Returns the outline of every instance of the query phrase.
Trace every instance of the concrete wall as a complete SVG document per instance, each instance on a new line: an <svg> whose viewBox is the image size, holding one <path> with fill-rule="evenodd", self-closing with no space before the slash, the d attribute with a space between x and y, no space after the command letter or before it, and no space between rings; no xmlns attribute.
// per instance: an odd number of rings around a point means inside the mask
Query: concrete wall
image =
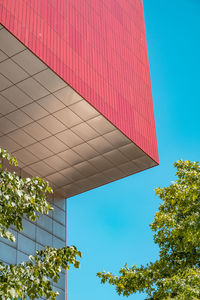
<svg viewBox="0 0 200 300"><path fill-rule="evenodd" d="M35 222L32 222L25 217L23 220L23 224L24 230L21 232L14 231L14 226L12 230L16 238L16 242L14 243L0 237L0 261L9 264L17 264L23 261L27 261L30 254L34 254L36 250L40 250L47 245L58 248L65 246L65 236L66 200L61 197L60 198L58 194L54 194L50 200L51 204L55 209L48 214L50 215L41 215L39 219ZM60 296L55 299L61 300L65 299L65 273L66 272L62 271L59 282L54 284L54 289L60 293ZM19 168L17 171L23 175L28 175L23 173Z"/></svg>

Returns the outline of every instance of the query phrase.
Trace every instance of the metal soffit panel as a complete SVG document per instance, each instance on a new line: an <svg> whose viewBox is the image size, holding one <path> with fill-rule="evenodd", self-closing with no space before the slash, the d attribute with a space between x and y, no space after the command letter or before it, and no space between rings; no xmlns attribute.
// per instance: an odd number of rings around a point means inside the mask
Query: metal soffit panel
<svg viewBox="0 0 200 300"><path fill-rule="evenodd" d="M156 163L115 127L50 69L8 32L2 25L0 31L0 146L5 148L18 158L20 167L26 172L32 175L38 175L48 180L53 188L61 193L66 197L72 196L154 166Z"/></svg>

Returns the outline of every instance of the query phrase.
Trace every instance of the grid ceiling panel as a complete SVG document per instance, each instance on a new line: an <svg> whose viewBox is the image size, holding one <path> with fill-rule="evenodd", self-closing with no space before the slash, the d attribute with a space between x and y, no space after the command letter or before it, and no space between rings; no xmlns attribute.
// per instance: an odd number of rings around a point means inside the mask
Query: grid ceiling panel
<svg viewBox="0 0 200 300"><path fill-rule="evenodd" d="M77 93L8 32L5 28L1 27L0 32L0 146L6 148L17 157L23 170L34 176L38 175L48 180L54 189L62 192L64 196L69 197L140 171L155 165L154 161L150 158Z"/></svg>

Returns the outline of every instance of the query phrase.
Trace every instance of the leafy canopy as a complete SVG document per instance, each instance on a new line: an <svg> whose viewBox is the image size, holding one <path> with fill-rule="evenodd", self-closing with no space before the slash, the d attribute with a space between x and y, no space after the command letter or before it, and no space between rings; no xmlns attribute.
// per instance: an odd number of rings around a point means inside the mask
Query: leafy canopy
<svg viewBox="0 0 200 300"><path fill-rule="evenodd" d="M179 300L200 299L200 167L198 162L184 161L181 160L173 164L177 169L176 175L178 176L177 181L172 183L169 187L161 188L157 188L155 191L162 201L159 207L159 211L155 215L153 223L149 224L154 234L154 241L160 247L159 260L153 263L152 262L145 266L136 267L136 265L130 268L126 265L120 271L120 276L115 276L111 273L96 273L103 283L107 282L115 286L119 295L128 296L137 292L146 292L149 299L177 299Z"/></svg>
<svg viewBox="0 0 200 300"><path fill-rule="evenodd" d="M23 229L22 224L22 219L25 214L31 221L35 221L39 215L35 212L43 213L47 214L49 210L53 209L47 200L48 193L52 193L52 188L47 184L49 183L38 177L30 179L31 178L22 178L14 172L13 173L7 170L8 169L3 170L2 159L7 160L10 165L18 166L18 164L16 159L12 157L7 151L0 148L0 236L8 239L15 242L15 238L12 233L8 230L12 224L19 231Z"/></svg>
<svg viewBox="0 0 200 300"><path fill-rule="evenodd" d="M29 262L24 262L18 265L6 265L0 262L0 299L4 300L19 299L17 298L26 299L28 297L35 299L43 296L47 299L55 299L58 293L53 291L51 281L57 282L62 268L68 270L71 263L75 268L79 268L80 264L76 257L81 257L81 252L77 250L75 246L65 247L59 249L47 247L40 251L36 251L36 255L29 255ZM48 214L49 210L53 209L47 200L48 194L53 192L48 183L39 177L27 178L23 178L15 173L3 168L3 161L7 161L11 165L17 166L17 160L10 155L6 150L0 148L0 236L15 242L15 237L10 230L11 225L14 225L18 231L23 230L22 221L24 216L33 221L40 217L38 213Z"/></svg>

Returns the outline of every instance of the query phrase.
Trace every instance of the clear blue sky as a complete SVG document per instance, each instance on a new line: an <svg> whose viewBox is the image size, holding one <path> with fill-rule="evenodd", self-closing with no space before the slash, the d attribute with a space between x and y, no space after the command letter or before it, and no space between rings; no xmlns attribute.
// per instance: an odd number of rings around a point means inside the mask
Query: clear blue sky
<svg viewBox="0 0 200 300"><path fill-rule="evenodd" d="M131 266L135 263L139 265L156 259L158 254L158 248L154 245L152 233L149 226L158 207L159 200L155 195L153 189L159 186L166 186L175 179L174 174L173 162L179 159L200 160L200 0L143 0L151 77L160 161L160 166L154 168L80 195L68 199L68 244L75 244L83 253L80 270L69 270L68 275L68 300L110 300L127 299L117 295L113 287L106 285L101 285L99 280L96 276L96 272L104 269L116 273L126 263ZM145 295L137 295L129 296L129 299L145 299Z"/></svg>

